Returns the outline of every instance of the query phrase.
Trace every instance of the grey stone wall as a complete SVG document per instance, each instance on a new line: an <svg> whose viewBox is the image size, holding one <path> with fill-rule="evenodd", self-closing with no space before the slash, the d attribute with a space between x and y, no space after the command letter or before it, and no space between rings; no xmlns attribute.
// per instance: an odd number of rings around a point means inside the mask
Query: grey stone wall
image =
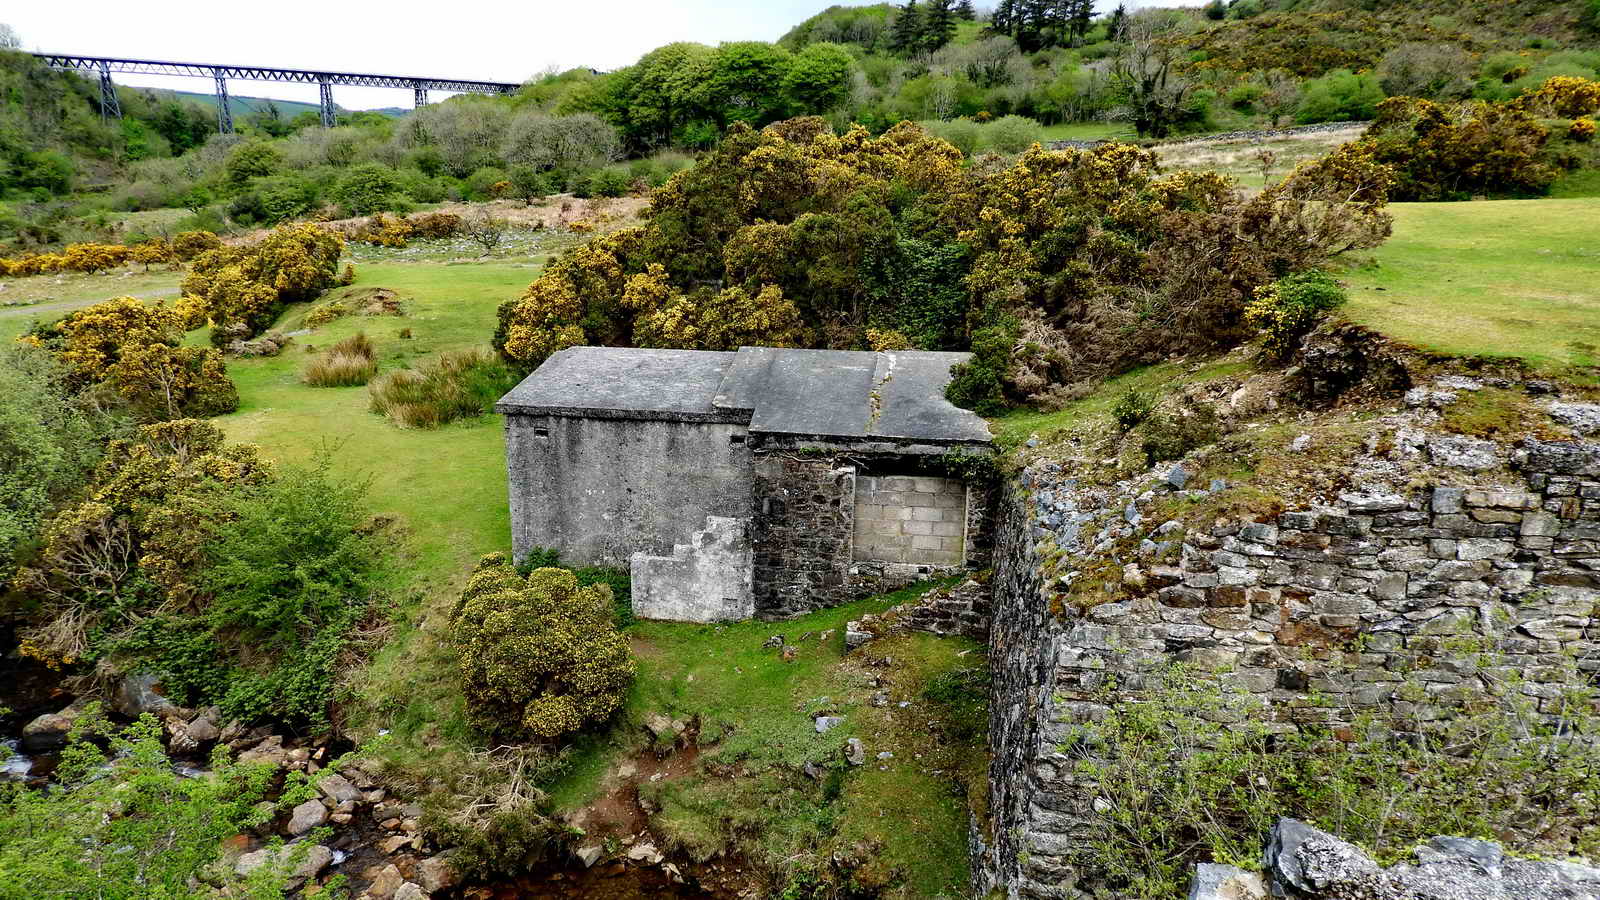
<svg viewBox="0 0 1600 900"><path fill-rule="evenodd" d="M656 556L636 552L631 559L632 608L635 615L643 619L698 622L741 621L754 616L752 551L749 519L708 516L705 529L695 532L688 543L675 545L672 556Z"/></svg>
<svg viewBox="0 0 1600 900"><path fill-rule="evenodd" d="M853 556L855 560L954 566L963 563L966 523L966 488L960 481L937 476L857 475L855 489Z"/></svg>
<svg viewBox="0 0 1600 900"><path fill-rule="evenodd" d="M1000 533L991 657L995 673L989 832L978 887L1000 887L1008 897L1065 897L1092 874L1078 871L1073 859L1090 833L1095 786L1077 780L1059 748L1072 725L1103 714L1103 686L1114 676L1119 698L1135 699L1152 673L1174 659L1221 671L1227 684L1258 696L1265 718L1287 732L1312 723L1337 729L1367 710L1383 710L1402 723L1436 717L1442 707L1480 696L1479 674L1521 674L1523 692L1546 710L1560 694L1565 654L1575 654L1581 671L1600 672L1595 613L1600 597L1600 444L1526 440L1509 460L1495 445L1478 446L1476 455L1451 454L1459 438L1413 434L1417 447L1396 451L1430 458L1451 483L1418 492L1353 491L1326 506L1285 513L1268 522L1221 525L1199 533L1144 520L1142 512L1160 492L1138 483L1122 494L1078 487L1059 473L1025 471L1024 486L1008 502ZM1067 548L1067 562L1106 553L1112 541L1146 532L1140 561L1127 564L1118 598L1080 612L1059 603L1065 584L1045 582L1039 571L1038 547ZM1501 673L1478 673L1472 645L1494 648ZM1406 678L1427 683L1423 698L1397 691ZM1185 478L1171 477L1165 490L1181 489Z"/></svg>
<svg viewBox="0 0 1600 900"><path fill-rule="evenodd" d="M748 517L752 511L751 455L744 426L735 424L515 415L505 416L514 555L520 560L534 547L559 548L564 564L626 566L634 552L665 554L704 526L707 516Z"/></svg>
<svg viewBox="0 0 1600 900"><path fill-rule="evenodd" d="M963 568L961 560L948 564L856 559L855 550L859 455L780 451L755 455L754 542L756 612L760 617L783 618L825 608L934 577L953 574ZM989 529L992 491L965 487L965 567L982 568L989 564L992 539ZM913 472L916 478L937 473L915 470L930 463L926 458L871 458L873 466Z"/></svg>

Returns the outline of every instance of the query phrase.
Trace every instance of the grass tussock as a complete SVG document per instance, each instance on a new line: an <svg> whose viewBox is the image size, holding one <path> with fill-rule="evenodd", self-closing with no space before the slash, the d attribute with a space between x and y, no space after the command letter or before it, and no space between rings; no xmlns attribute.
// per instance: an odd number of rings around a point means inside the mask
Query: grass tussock
<svg viewBox="0 0 1600 900"><path fill-rule="evenodd" d="M458 419L475 417L491 411L496 400L517 383L517 374L495 354L481 349L447 352L415 369L392 371L371 385L371 409L406 427L436 428Z"/></svg>
<svg viewBox="0 0 1600 900"><path fill-rule="evenodd" d="M303 383L315 387L338 387L357 386L366 384L377 374L378 366L374 344L363 332L334 344L328 351L314 357L307 365L302 375Z"/></svg>

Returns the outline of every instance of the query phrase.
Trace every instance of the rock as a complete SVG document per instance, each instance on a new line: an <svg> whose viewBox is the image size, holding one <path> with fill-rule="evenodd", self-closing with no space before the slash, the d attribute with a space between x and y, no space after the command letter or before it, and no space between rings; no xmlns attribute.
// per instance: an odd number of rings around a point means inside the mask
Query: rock
<svg viewBox="0 0 1600 900"><path fill-rule="evenodd" d="M644 725L656 741L676 740L677 733L674 729L674 721L659 713L652 713L646 717Z"/></svg>
<svg viewBox="0 0 1600 900"><path fill-rule="evenodd" d="M1377 870L1376 864L1361 851L1299 820L1282 817L1273 828L1266 851L1265 863L1279 893L1285 887L1311 895L1328 886L1335 877L1341 881L1371 877Z"/></svg>
<svg viewBox="0 0 1600 900"><path fill-rule="evenodd" d="M1261 874L1250 872L1228 865L1205 863L1196 866L1187 900L1268 900L1267 886Z"/></svg>
<svg viewBox="0 0 1600 900"><path fill-rule="evenodd" d="M1191 476L1190 472L1181 464L1172 467L1167 474L1164 480L1165 484L1176 490L1182 490Z"/></svg>
<svg viewBox="0 0 1600 900"><path fill-rule="evenodd" d="M46 713L35 718L23 727L21 735L21 747L25 750L37 752L51 752L62 749L68 742L68 735L79 712L79 708L76 703L56 713Z"/></svg>
<svg viewBox="0 0 1600 900"><path fill-rule="evenodd" d="M579 848L575 855L585 868L591 868L604 852L599 844L587 847Z"/></svg>
<svg viewBox="0 0 1600 900"><path fill-rule="evenodd" d="M1436 465L1475 471L1496 468L1500 463L1497 446L1490 441L1458 436L1434 436L1427 439L1427 446L1430 458Z"/></svg>
<svg viewBox="0 0 1600 900"><path fill-rule="evenodd" d="M1292 452L1301 453L1306 452L1310 447L1312 439L1310 434L1300 434L1291 442L1290 449Z"/></svg>
<svg viewBox="0 0 1600 900"><path fill-rule="evenodd" d="M276 848L265 848L241 856L235 864L235 873L243 877L269 863L277 864L280 860L286 863L296 855L305 844L293 842ZM333 852L327 847L316 843L304 851L304 857L301 862L290 874L287 884L291 890L319 874L332 862Z"/></svg>
<svg viewBox="0 0 1600 900"><path fill-rule="evenodd" d="M1554 402L1549 405L1548 410L1551 418L1566 425L1579 435L1588 435L1600 433L1600 404Z"/></svg>
<svg viewBox="0 0 1600 900"><path fill-rule="evenodd" d="M847 649L854 649L871 641L874 636L870 633L862 630L859 621L849 621L846 626L844 638Z"/></svg>
<svg viewBox="0 0 1600 900"><path fill-rule="evenodd" d="M429 893L417 884L412 882L404 882L396 892L394 896L394 900L429 900Z"/></svg>
<svg viewBox="0 0 1600 900"><path fill-rule="evenodd" d="M370 868L367 876L372 880L366 891L373 900L391 900L405 880L398 867L391 863L382 867L374 874Z"/></svg>
<svg viewBox="0 0 1600 900"><path fill-rule="evenodd" d="M314 828L324 824L328 821L329 811L319 800L308 800L294 807L289 821L285 828L287 834L299 836Z"/></svg>
<svg viewBox="0 0 1600 900"><path fill-rule="evenodd" d="M126 676L118 685L113 702L114 709L121 714L134 718L146 712L157 713L174 705L159 692L160 680L156 675L146 673Z"/></svg>
<svg viewBox="0 0 1600 900"><path fill-rule="evenodd" d="M1208 491L1211 493L1217 493L1227 489L1228 483L1225 479L1219 478L1213 478L1208 485Z"/></svg>
<svg viewBox="0 0 1600 900"><path fill-rule="evenodd" d="M639 843L630 848L627 853L627 858L631 861L647 865L656 865L662 862L664 858L654 845L649 843Z"/></svg>
<svg viewBox="0 0 1600 900"><path fill-rule="evenodd" d="M815 729L818 734L824 733L844 723L844 717L840 716L828 716L824 715L815 717Z"/></svg>
<svg viewBox="0 0 1600 900"><path fill-rule="evenodd" d="M1498 845L1486 841L1454 837L1436 837L1416 850L1416 864L1399 864L1383 870L1361 850L1311 826L1284 818L1274 827L1266 858L1268 882L1274 896L1291 896L1308 900L1343 900L1347 898L1405 898L1409 900L1487 900L1503 898L1522 900L1574 900L1599 896L1600 872L1582 863L1534 861L1505 856Z"/></svg>
<svg viewBox="0 0 1600 900"><path fill-rule="evenodd" d="M784 646L786 637L782 634L775 634L768 638L762 645L762 649L778 649Z"/></svg>
<svg viewBox="0 0 1600 900"><path fill-rule="evenodd" d="M209 743L215 741L220 737L221 733L210 718L203 714L188 723L186 730L190 738L201 744Z"/></svg>
<svg viewBox="0 0 1600 900"><path fill-rule="evenodd" d="M447 890L457 885L460 880L460 873L454 865L449 854L445 853L428 858L418 864L416 870L416 879L423 889L430 893Z"/></svg>
<svg viewBox="0 0 1600 900"><path fill-rule="evenodd" d="M356 801L360 799L361 793L349 780L339 774L335 773L326 775L317 781L317 788L325 796L337 804Z"/></svg>
<svg viewBox="0 0 1600 900"><path fill-rule="evenodd" d="M270 735L262 740L249 750L240 754L237 760L240 764L248 765L265 764L281 768L287 761L289 751L282 747L282 738L277 735Z"/></svg>
<svg viewBox="0 0 1600 900"><path fill-rule="evenodd" d="M852 765L860 766L864 764L866 760L866 753L865 748L860 739L851 737L847 740L846 753L847 761Z"/></svg>

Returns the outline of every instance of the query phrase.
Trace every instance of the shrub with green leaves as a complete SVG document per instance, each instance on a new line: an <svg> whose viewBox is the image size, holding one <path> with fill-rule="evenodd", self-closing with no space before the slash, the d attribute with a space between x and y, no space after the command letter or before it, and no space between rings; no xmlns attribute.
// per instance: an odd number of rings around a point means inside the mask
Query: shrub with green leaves
<svg viewBox="0 0 1600 900"><path fill-rule="evenodd" d="M1271 360L1281 361L1293 353L1302 338L1314 328L1328 312L1344 303L1347 298L1343 289L1331 275L1318 269L1290 275L1257 289L1255 300L1246 309L1246 322L1261 330L1264 351Z"/></svg>
<svg viewBox="0 0 1600 900"><path fill-rule="evenodd" d="M1080 865L1120 895L1165 900L1185 896L1192 863L1209 860L1255 868L1271 825L1283 815L1303 819L1372 851L1382 863L1398 861L1420 841L1438 834L1500 839L1513 852L1595 853L1600 844L1593 812L1600 797L1600 716L1571 659L1561 665L1566 680L1541 684L1544 702L1527 694L1522 674L1498 664L1493 653L1478 654L1471 703L1425 703L1438 714L1422 719L1347 708L1353 726L1339 731L1311 724L1284 735L1264 720L1258 697L1220 687L1215 677L1180 665L1152 674L1136 703L1107 686L1105 718L1079 726L1060 750L1073 760L1073 777L1099 786ZM1397 685L1396 694L1413 702L1438 700L1423 680L1413 678Z"/></svg>
<svg viewBox="0 0 1600 900"><path fill-rule="evenodd" d="M88 403L79 401L68 387L68 371L41 349L25 346L0 349L0 593L5 588L13 571L16 553L35 535L52 505L77 486L99 458L101 441L113 423Z"/></svg>
<svg viewBox="0 0 1600 900"><path fill-rule="evenodd" d="M609 718L619 707L636 670L626 642L616 628L610 589L602 584L581 588L571 571L540 567L525 578L519 575L503 553L485 555L472 574L451 619L451 637L458 650L462 685L472 721L486 732L504 735L527 735L546 740L560 739Z"/></svg>
<svg viewBox="0 0 1600 900"><path fill-rule="evenodd" d="M1111 412L1114 420L1122 431L1127 432L1147 420L1155 408L1155 399L1153 395L1130 387L1114 401Z"/></svg>
<svg viewBox="0 0 1600 900"><path fill-rule="evenodd" d="M222 746L214 753L207 777L189 778L176 773L162 749L161 724L148 714L122 731L106 733L110 753L84 735L67 748L54 778L58 787L41 791L18 782L0 782L0 897L92 897L119 900L198 897L195 875L218 857L218 846L225 838L268 820L273 813L257 811L256 804L265 800L273 778L269 767L237 766Z"/></svg>

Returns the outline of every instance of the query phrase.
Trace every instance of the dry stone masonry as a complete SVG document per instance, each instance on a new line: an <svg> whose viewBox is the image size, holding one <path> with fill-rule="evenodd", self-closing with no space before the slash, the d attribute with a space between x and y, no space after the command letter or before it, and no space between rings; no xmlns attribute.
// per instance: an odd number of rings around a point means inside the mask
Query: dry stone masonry
<svg viewBox="0 0 1600 900"><path fill-rule="evenodd" d="M1527 440L1514 447L1402 426L1389 456L1374 463L1376 474L1434 481L1436 487L1406 490L1380 477L1325 504L1258 521L1192 530L1145 516L1164 497L1199 499L1228 485L1193 486L1183 466L1108 487L1081 485L1056 463L1035 462L1007 492L997 542L991 658L995 671L990 812L977 867L979 889L1001 888L1007 897L1066 897L1088 878L1073 862L1092 832L1093 785L1079 782L1059 749L1075 724L1103 715L1108 682L1116 686L1110 702L1137 697L1159 668L1174 660L1190 663L1257 697L1268 721L1284 731L1311 724L1340 728L1365 711L1387 712L1399 721L1425 720L1479 692L1479 675L1521 676L1520 690L1544 713L1553 713L1573 658L1588 678L1600 671L1595 615L1600 596L1600 442ZM1131 543L1138 558L1124 567L1115 599L1080 609L1065 600L1090 564ZM1497 672L1478 672L1471 647L1495 650ZM1406 679L1426 685L1422 696L1398 690Z"/></svg>

